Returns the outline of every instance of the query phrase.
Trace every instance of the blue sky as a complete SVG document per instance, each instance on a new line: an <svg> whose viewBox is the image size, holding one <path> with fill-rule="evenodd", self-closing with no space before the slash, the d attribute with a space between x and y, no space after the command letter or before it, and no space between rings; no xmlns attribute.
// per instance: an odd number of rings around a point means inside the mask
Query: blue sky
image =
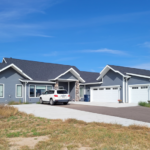
<svg viewBox="0 0 150 150"><path fill-rule="evenodd" d="M0 60L4 57L11 57L15 58L55 63L75 65L81 70L87 71L100 72L104 66L108 64L133 67L148 69L150 70L150 1L148 0L97 0L20 0L0 0Z"/></svg>

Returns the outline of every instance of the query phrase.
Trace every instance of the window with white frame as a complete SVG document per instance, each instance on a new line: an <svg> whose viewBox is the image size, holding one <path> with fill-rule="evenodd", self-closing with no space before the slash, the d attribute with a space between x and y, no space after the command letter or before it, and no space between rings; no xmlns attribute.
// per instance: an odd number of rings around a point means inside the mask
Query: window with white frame
<svg viewBox="0 0 150 150"><path fill-rule="evenodd" d="M46 91L46 86L36 86L36 97L38 97L43 93Z"/></svg>
<svg viewBox="0 0 150 150"><path fill-rule="evenodd" d="M22 96L22 85L16 85L16 97L21 98Z"/></svg>
<svg viewBox="0 0 150 150"><path fill-rule="evenodd" d="M3 98L4 96L4 85L2 84L0 84L0 98Z"/></svg>
<svg viewBox="0 0 150 150"><path fill-rule="evenodd" d="M30 85L29 88L30 86L29 90L29 94L30 98L34 98L38 97L43 93L44 93L49 90L53 89L53 86L51 85Z"/></svg>
<svg viewBox="0 0 150 150"><path fill-rule="evenodd" d="M80 86L80 97L83 98L84 96L84 87L82 86Z"/></svg>

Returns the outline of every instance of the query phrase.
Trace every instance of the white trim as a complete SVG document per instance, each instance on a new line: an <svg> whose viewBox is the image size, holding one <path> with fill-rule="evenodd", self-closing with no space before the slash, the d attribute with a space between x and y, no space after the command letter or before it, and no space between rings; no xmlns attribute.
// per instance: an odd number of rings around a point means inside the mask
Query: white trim
<svg viewBox="0 0 150 150"><path fill-rule="evenodd" d="M104 82L94 82L92 83L82 83L79 85L84 85L97 84L102 84Z"/></svg>
<svg viewBox="0 0 150 150"><path fill-rule="evenodd" d="M128 85L128 87L141 86L146 86L144 85L149 86L150 86L150 82L149 84L136 84Z"/></svg>
<svg viewBox="0 0 150 150"><path fill-rule="evenodd" d="M1 85L3 85L3 97L0 97L0 98L4 98L5 96L4 97L5 91L5 84L1 83L0 84Z"/></svg>
<svg viewBox="0 0 150 150"><path fill-rule="evenodd" d="M102 86L90 87L91 88L108 88L117 87L121 87L121 85L109 85L111 86L107 85L109 86Z"/></svg>
<svg viewBox="0 0 150 150"><path fill-rule="evenodd" d="M111 67L108 65L106 65L104 69L100 72L100 76L95 80L97 80L101 79L106 73L105 74L101 76L101 75L106 69L110 69L116 73L119 73L121 76L126 77L130 77L125 75L124 75L120 72L116 70L115 70Z"/></svg>
<svg viewBox="0 0 150 150"><path fill-rule="evenodd" d="M26 82L33 83L44 83L42 84L46 83L55 84L56 82L43 81L39 81L31 80L26 80L18 79L22 82Z"/></svg>
<svg viewBox="0 0 150 150"><path fill-rule="evenodd" d="M5 59L4 57L2 63L4 61L6 64L7 62Z"/></svg>
<svg viewBox="0 0 150 150"><path fill-rule="evenodd" d="M15 98L23 98L23 85L21 84L16 84L15 89ZM20 85L21 85L22 91L21 89L22 94L21 92L21 97L17 97L17 86Z"/></svg>
<svg viewBox="0 0 150 150"><path fill-rule="evenodd" d="M126 73L126 74L134 76L146 78L150 78L150 76L141 75L137 74L130 73Z"/></svg>
<svg viewBox="0 0 150 150"><path fill-rule="evenodd" d="M69 82L75 81L79 81L76 79L59 79L57 80L62 82L65 81L63 82L71 81ZM54 80L55 80L55 79L54 78Z"/></svg>
<svg viewBox="0 0 150 150"><path fill-rule="evenodd" d="M34 80L27 75L19 68L15 65L13 64L11 64L9 65L6 67L5 67L2 69L0 71L1 72L11 67L22 75L31 80Z"/></svg>
<svg viewBox="0 0 150 150"><path fill-rule="evenodd" d="M124 87L125 83L124 79L125 81L124 77L122 77L123 79L122 91L123 93L123 99L122 100L124 104L125 102L125 90L124 92L125 89Z"/></svg>
<svg viewBox="0 0 150 150"><path fill-rule="evenodd" d="M128 84L128 78L126 78L126 103L128 103L128 89L127 84L128 86L127 82Z"/></svg>
<svg viewBox="0 0 150 150"><path fill-rule="evenodd" d="M82 82L85 82L76 71L72 68L71 68L65 72L61 74L53 80L58 80L58 78L59 78L69 72L70 72L75 76Z"/></svg>

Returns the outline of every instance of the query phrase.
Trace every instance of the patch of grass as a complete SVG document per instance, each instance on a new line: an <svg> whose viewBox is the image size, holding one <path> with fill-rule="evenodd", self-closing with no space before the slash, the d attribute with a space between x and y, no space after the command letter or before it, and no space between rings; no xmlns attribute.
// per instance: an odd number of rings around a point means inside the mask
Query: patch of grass
<svg viewBox="0 0 150 150"><path fill-rule="evenodd" d="M36 104L40 104L40 102L36 102Z"/></svg>
<svg viewBox="0 0 150 150"><path fill-rule="evenodd" d="M27 104L31 104L29 102L25 102L25 103L20 100L18 101L20 102L12 101L11 101L7 104L10 105L16 105Z"/></svg>
<svg viewBox="0 0 150 150"><path fill-rule="evenodd" d="M10 138L14 137L18 137L22 134L19 132L14 132L6 134L7 137Z"/></svg>
<svg viewBox="0 0 150 150"><path fill-rule="evenodd" d="M150 107L150 103L144 102L139 102L138 104L139 106Z"/></svg>
<svg viewBox="0 0 150 150"><path fill-rule="evenodd" d="M3 106L1 107L5 112L10 109L12 114L7 116L0 119L0 136L3 140L2 143L0 139L0 146L6 149L8 144L7 143L8 138L12 139L16 137L18 138L21 137L27 138L32 137L38 141L39 138L43 136L47 136L49 140L41 141L31 150L55 149L54 150L65 148L63 149L76 149L83 148L87 147L87 149L103 150L121 150L119 149L126 150L146 150L150 148L150 128L141 126L134 125L126 127L116 124L96 123L97 122L88 123L74 119L68 119L64 121L59 119L53 120L37 117L20 112L13 107L9 106ZM25 146L20 149L31 149ZM23 144L28 145L28 142Z"/></svg>

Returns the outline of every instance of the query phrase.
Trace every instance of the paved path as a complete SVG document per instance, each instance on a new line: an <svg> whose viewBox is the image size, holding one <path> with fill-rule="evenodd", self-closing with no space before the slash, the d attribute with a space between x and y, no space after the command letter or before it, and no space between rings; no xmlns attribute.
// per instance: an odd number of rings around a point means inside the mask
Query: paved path
<svg viewBox="0 0 150 150"><path fill-rule="evenodd" d="M128 107L123 107L115 108L111 107L95 106L89 105L85 105L81 104L83 105L72 103L68 104L70 105L58 105L56 106L62 107L78 110L89 112L100 114L108 115L113 116L124 118L135 120L146 122L150 123L150 108L138 106L130 107L132 106Z"/></svg>
<svg viewBox="0 0 150 150"><path fill-rule="evenodd" d="M62 106L64 105L55 105L55 106L36 104L30 104L26 105L17 105L13 106L16 107L21 111L25 112L29 114L33 114L38 117L41 117L51 119L61 119L63 120L71 118L79 120L82 120L86 122L102 122L107 123L120 124L124 126L127 126L135 124L138 125L145 125L149 127L150 127L150 123L143 122L130 119L126 119L124 118L107 115L95 113L89 112L87 111L79 110L75 109L75 105L71 104L73 105ZM80 108L81 109L81 107L78 106L78 109ZM74 108L71 108L72 107Z"/></svg>

